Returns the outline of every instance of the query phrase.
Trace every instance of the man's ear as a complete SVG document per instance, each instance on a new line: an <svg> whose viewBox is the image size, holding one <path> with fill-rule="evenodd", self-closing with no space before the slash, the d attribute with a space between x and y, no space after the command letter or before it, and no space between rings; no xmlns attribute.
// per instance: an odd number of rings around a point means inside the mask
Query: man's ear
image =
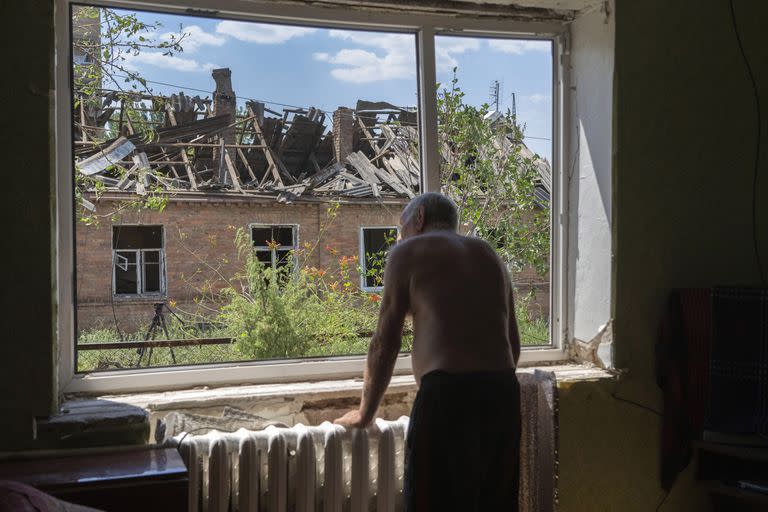
<svg viewBox="0 0 768 512"><path fill-rule="evenodd" d="M423 231L425 218L425 212L423 206L419 206L415 213L416 217L414 223L417 230L419 232Z"/></svg>

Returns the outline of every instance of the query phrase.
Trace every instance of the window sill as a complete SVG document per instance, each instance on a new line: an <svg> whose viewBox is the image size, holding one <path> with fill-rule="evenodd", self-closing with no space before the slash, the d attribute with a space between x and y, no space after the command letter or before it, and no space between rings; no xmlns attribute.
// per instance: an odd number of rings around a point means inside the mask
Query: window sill
<svg viewBox="0 0 768 512"><path fill-rule="evenodd" d="M104 395L91 400L107 400L155 411L163 410L167 411L185 408L203 408L229 405L239 400L267 400L275 398L299 400L307 397L329 399L360 396L363 384L363 378L319 381L214 387L204 386L180 390L112 395ZM561 364L549 366L534 366L518 368L518 373L532 373L537 370L554 372L558 383L565 382L585 381L615 378L615 374L591 365L571 364ZM386 393L391 394L417 392L417 386L413 375L393 375ZM65 402L63 406L85 400L74 398Z"/></svg>
<svg viewBox="0 0 768 512"><path fill-rule="evenodd" d="M240 409L266 418L291 424L296 423L315 424L336 417L340 413L357 405L364 381L360 378L301 382L228 386L211 388L207 386L170 391L107 395L89 398L69 397L62 405L62 411L69 411L55 418L59 418L74 411L86 411L95 423L101 415L114 414L116 404L120 404L130 411L142 410L147 412L147 432L154 427L157 420L174 411L184 411L198 414L213 415L219 414L225 407ZM381 416L407 414L417 389L413 375L394 375L384 399L385 412ZM582 381L591 381L615 378L614 374L595 367L575 364L561 364L552 366L535 366L520 368L518 373L532 373L536 370L554 371L558 384ZM99 429L92 428L85 430L94 431ZM56 423L52 418L48 423Z"/></svg>

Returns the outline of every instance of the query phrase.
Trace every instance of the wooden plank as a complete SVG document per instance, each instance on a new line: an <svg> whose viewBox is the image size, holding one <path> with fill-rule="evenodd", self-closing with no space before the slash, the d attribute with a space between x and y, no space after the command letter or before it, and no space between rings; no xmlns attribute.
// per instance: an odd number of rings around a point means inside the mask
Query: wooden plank
<svg viewBox="0 0 768 512"><path fill-rule="evenodd" d="M393 190L401 194L407 195L412 198L416 196L408 188L404 186L396 175L393 175L386 171L378 168L374 167L377 176L385 183L390 186Z"/></svg>
<svg viewBox="0 0 768 512"><path fill-rule="evenodd" d="M189 179L192 190L197 191L198 189L194 173L192 167L185 149L181 149L180 153L185 169L188 179Z"/></svg>
<svg viewBox="0 0 768 512"><path fill-rule="evenodd" d="M253 117L251 124L254 130L255 135L257 136L261 145L265 146L263 150L266 159L268 163L268 170L279 185L284 185L283 181L279 173L272 150L267 144L263 133L255 115L252 109L248 107L249 116ZM259 187L263 186L269 173L265 173L264 179L260 182Z"/></svg>
<svg viewBox="0 0 768 512"><path fill-rule="evenodd" d="M315 171L315 173L320 173L321 169L318 163L314 152L311 152L309 156L309 160L313 166Z"/></svg>
<svg viewBox="0 0 768 512"><path fill-rule="evenodd" d="M133 160L137 168L136 189L136 193L140 195L146 195L146 182L147 174L151 169L146 153L142 152L133 155Z"/></svg>
<svg viewBox="0 0 768 512"><path fill-rule="evenodd" d="M256 176L247 160L245 155L241 148L237 147L237 153L247 170L249 175L253 181L256 181Z"/></svg>
<svg viewBox="0 0 768 512"><path fill-rule="evenodd" d="M351 174L345 171L344 171L340 173L342 177L356 184L366 184L367 182L363 180L358 177Z"/></svg>
<svg viewBox="0 0 768 512"><path fill-rule="evenodd" d="M392 173L398 177L400 181L412 194L413 187L418 187L418 183L415 183L410 174L405 169L399 159L395 156L382 159L382 164Z"/></svg>
<svg viewBox="0 0 768 512"><path fill-rule="evenodd" d="M373 185L380 185L380 180L376 175L375 166L372 165L364 154L358 151L347 156L347 160L358 172L365 181Z"/></svg>
<svg viewBox="0 0 768 512"><path fill-rule="evenodd" d="M327 181L336 176L345 168L340 162L336 162L322 171L314 175L304 182L307 183L307 190L310 191L320 186Z"/></svg>
<svg viewBox="0 0 768 512"><path fill-rule="evenodd" d="M224 160L226 168L233 183L232 183L236 190L242 193L243 191L240 182L236 167L232 161L228 151L222 144L223 161Z"/></svg>

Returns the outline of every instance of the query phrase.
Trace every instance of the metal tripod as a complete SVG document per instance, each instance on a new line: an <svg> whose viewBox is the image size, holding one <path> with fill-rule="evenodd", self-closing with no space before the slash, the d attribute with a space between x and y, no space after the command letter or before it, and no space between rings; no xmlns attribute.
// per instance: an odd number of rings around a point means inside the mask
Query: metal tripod
<svg viewBox="0 0 768 512"><path fill-rule="evenodd" d="M166 307L170 313L177 318L179 317L163 302L158 303L154 303L155 313L143 341L155 340L157 326L161 326L165 334L166 339L170 339L163 311ZM144 353L148 350L144 347L136 349L139 356L136 366L140 366ZM151 365L151 360L153 348L154 347L150 346L148 352L147 366ZM176 362L175 354L172 346L170 346L170 352L174 365Z"/></svg>

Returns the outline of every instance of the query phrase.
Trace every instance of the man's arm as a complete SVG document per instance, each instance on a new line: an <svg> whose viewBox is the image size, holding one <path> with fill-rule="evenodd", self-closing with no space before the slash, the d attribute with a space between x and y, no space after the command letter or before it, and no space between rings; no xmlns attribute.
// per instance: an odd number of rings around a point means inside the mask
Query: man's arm
<svg viewBox="0 0 768 512"><path fill-rule="evenodd" d="M409 294L410 278L400 246L396 246L389 253L385 270L384 283L385 284L377 326L370 344L367 357L362 397L359 410L351 411L334 422L342 425L364 427L372 422L391 378L398 353L401 345L402 333L405 317L410 308L410 299Z"/></svg>

